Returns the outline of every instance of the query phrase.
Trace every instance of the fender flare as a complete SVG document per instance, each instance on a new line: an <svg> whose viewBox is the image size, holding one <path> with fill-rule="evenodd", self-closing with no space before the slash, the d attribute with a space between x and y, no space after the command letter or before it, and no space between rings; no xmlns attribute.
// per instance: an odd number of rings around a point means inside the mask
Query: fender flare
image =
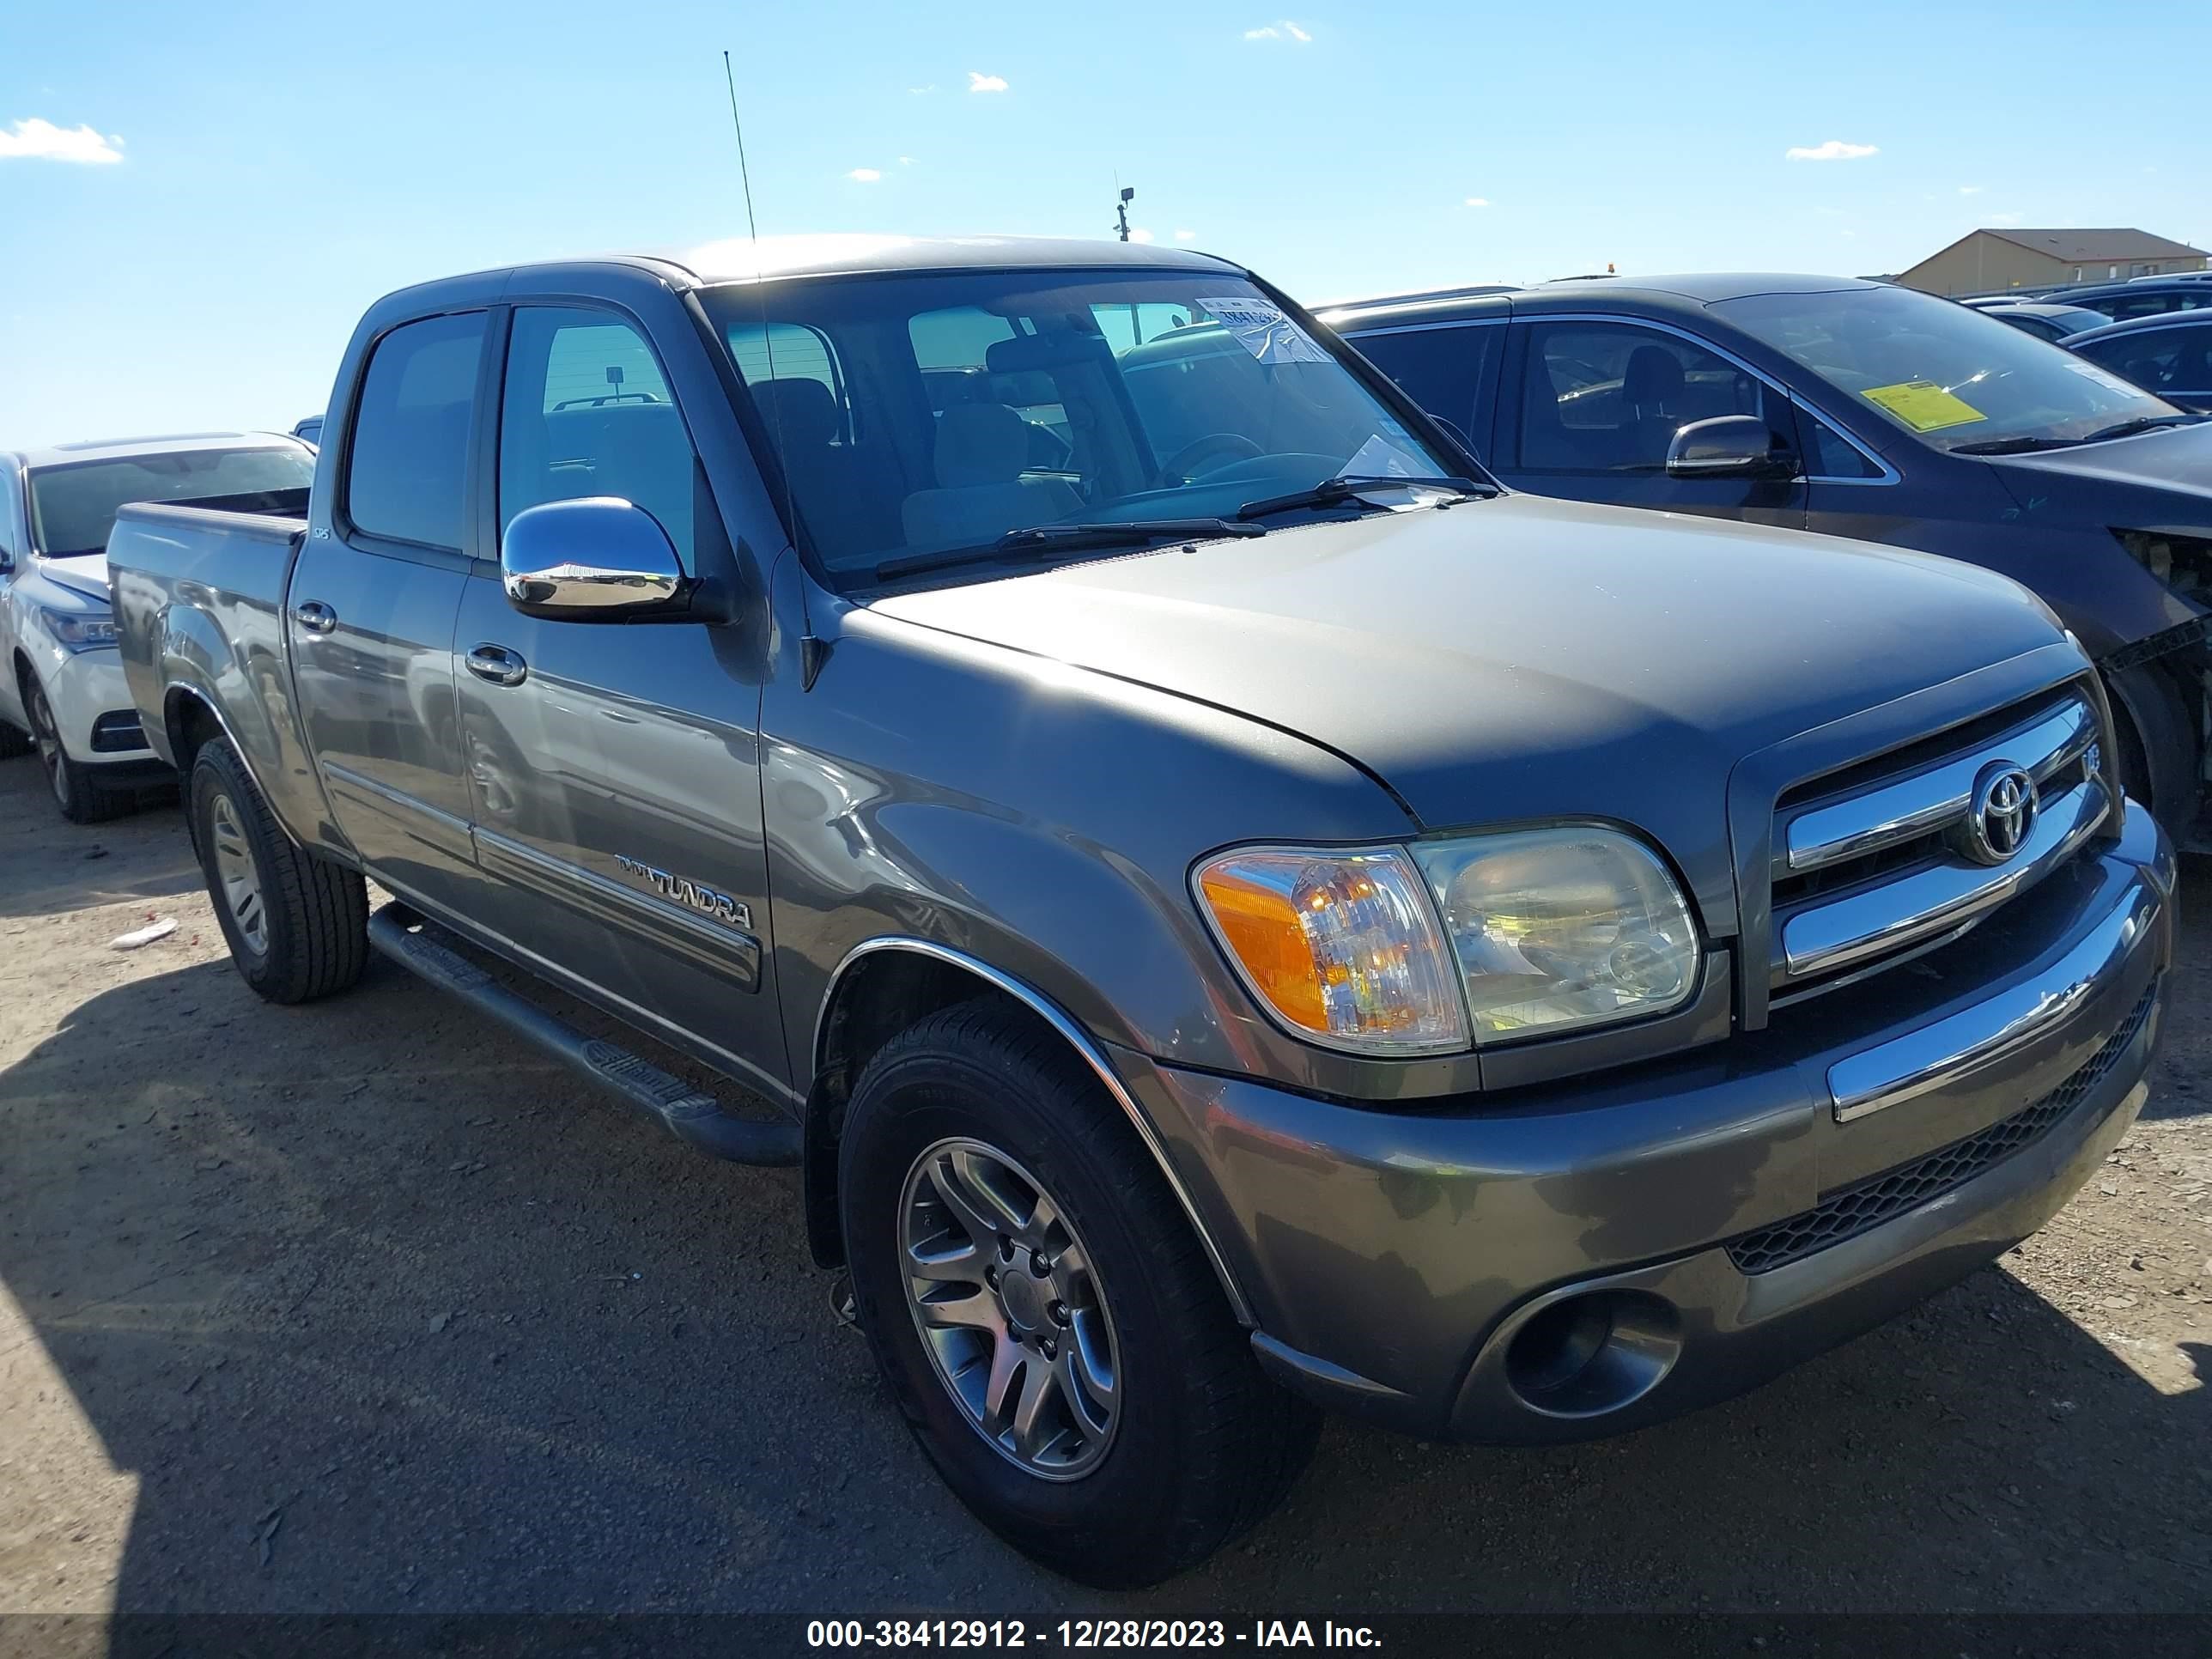
<svg viewBox="0 0 2212 1659"><path fill-rule="evenodd" d="M823 1073L830 1014L850 969L863 958L884 951L902 951L930 958L963 970L1016 1000L1052 1028L1081 1058L1127 1120L1152 1158L1198 1238L1240 1325L1255 1329L1258 1321L1152 1122L1114 1068L1102 1048L1063 1008L1027 983L964 951L917 937L883 934L860 942L848 951L832 972L817 1013L812 1045L813 1075Z"/></svg>

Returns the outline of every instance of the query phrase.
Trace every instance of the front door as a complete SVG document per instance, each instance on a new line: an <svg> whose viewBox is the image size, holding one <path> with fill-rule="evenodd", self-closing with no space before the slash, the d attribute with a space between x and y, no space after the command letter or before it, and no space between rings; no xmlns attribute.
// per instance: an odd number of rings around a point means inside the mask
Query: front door
<svg viewBox="0 0 2212 1659"><path fill-rule="evenodd" d="M1802 465L1794 477L1677 479L1664 468L1669 444L1680 427L1709 418L1744 413L1766 420L1779 452L1796 457L1795 425L1787 399L1760 379L1717 352L1677 333L1629 321L1537 319L1514 325L1505 385L1498 404L1497 434L1486 462L1510 487L1551 497L1713 515L1790 528L1802 528L1807 498Z"/></svg>
<svg viewBox="0 0 2212 1659"><path fill-rule="evenodd" d="M699 623L611 624L531 618L509 605L489 548L468 581L459 627L459 696L479 862L490 880L484 919L540 962L567 967L629 1018L780 1096L785 1087L781 1021L768 980L766 876L757 747L762 646L752 629ZM727 558L720 523L682 413L643 334L617 313L526 306L514 312L501 403L497 527L535 504L581 496L619 496L648 510L666 531L688 573Z"/></svg>
<svg viewBox="0 0 2212 1659"><path fill-rule="evenodd" d="M371 871L396 891L435 906L464 908L476 878L454 688L453 629L470 565L463 549L471 441L487 316L477 311L431 318L393 329L372 348L355 416L345 434L344 498L327 526L315 522L295 567L287 623L302 722L339 827Z"/></svg>

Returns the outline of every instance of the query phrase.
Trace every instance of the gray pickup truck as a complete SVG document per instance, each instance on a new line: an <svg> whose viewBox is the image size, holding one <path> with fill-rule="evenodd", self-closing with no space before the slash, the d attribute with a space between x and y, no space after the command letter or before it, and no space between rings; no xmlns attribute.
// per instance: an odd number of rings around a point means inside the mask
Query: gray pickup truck
<svg viewBox="0 0 2212 1659"><path fill-rule="evenodd" d="M109 550L123 661L151 741L187 774L191 830L239 970L276 1003L343 991L374 947L526 1035L708 1152L798 1167L813 1252L850 1273L851 1309L921 1446L964 1502L1018 1548L1086 1583L1139 1584L1193 1564L1267 1510L1300 1468L1322 1406L1426 1437L1525 1443L1620 1431L1730 1395L1917 1302L2041 1224L2124 1133L2143 1100L2172 944L2176 865L2154 823L2109 782L2110 713L2079 647L2024 589L1967 565L1795 533L1512 495L1374 369L1256 276L1218 258L1138 246L830 239L499 270L396 293L361 323L337 380L306 520L160 505L123 508ZM748 1113L672 1074L697 1066L762 1098ZM544 986L614 1017L588 1033L545 1008Z"/></svg>

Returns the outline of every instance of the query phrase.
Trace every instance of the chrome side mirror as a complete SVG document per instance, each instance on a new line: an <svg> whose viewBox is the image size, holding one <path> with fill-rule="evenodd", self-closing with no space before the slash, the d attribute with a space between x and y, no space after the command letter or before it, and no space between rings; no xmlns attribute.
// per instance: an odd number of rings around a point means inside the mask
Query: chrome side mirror
<svg viewBox="0 0 2212 1659"><path fill-rule="evenodd" d="M619 497L587 497L544 503L517 514L502 537L501 560L503 586L510 603L526 614L562 620L618 623L683 606L687 581L674 547L661 524L645 510Z"/></svg>
<svg viewBox="0 0 2212 1659"><path fill-rule="evenodd" d="M1757 416L1738 414L1714 417L1685 424L1673 434L1664 467L1669 476L1679 478L1774 478L1792 475L1796 466L1765 421Z"/></svg>

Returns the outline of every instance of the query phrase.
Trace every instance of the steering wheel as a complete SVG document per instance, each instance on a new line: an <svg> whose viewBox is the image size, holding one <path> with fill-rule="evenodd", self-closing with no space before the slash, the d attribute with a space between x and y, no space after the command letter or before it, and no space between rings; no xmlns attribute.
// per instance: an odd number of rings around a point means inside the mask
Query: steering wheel
<svg viewBox="0 0 2212 1659"><path fill-rule="evenodd" d="M1218 432L1200 436L1180 448L1161 468L1160 476L1164 483L1172 478L1192 482L1196 460L1219 453L1226 461L1258 458L1266 453L1258 443L1238 433Z"/></svg>

